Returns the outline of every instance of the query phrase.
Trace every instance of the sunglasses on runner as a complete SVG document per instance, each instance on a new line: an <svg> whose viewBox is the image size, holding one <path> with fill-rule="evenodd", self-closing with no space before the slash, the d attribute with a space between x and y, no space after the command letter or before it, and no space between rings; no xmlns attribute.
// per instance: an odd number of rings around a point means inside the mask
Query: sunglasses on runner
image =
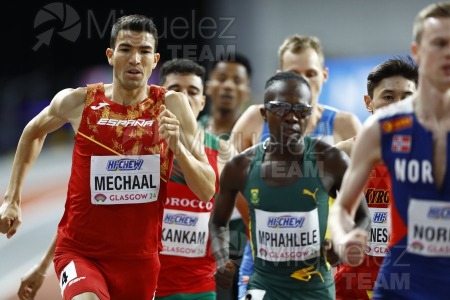
<svg viewBox="0 0 450 300"><path fill-rule="evenodd" d="M289 103L285 102L284 102L271 101L265 104L264 103L264 108L268 110L272 113L280 117L284 117L290 113L292 111L299 118L305 118L311 114L312 112L312 107L313 106L300 103L293 105Z"/></svg>

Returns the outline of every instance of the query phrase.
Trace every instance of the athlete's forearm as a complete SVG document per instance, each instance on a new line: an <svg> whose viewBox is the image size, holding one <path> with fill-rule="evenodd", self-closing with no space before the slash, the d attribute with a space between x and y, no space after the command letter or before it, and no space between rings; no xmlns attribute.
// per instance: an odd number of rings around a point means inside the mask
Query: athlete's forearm
<svg viewBox="0 0 450 300"><path fill-rule="evenodd" d="M215 186L216 178L214 170L208 162L204 162L199 160L189 152L180 141L176 157L177 161L179 164L186 180L186 182L190 189L196 194L200 201L207 202L211 200L215 192Z"/></svg>
<svg viewBox="0 0 450 300"><path fill-rule="evenodd" d="M16 201L20 203L20 195L22 186L27 175L42 149L46 135L35 136L29 126L27 125L23 132L18 145L15 156L9 183L5 195L5 201L10 202Z"/></svg>
<svg viewBox="0 0 450 300"><path fill-rule="evenodd" d="M51 264L53 260L56 246L56 240L57 234L55 234L48 248L37 267L40 274L46 274L47 271Z"/></svg>
<svg viewBox="0 0 450 300"><path fill-rule="evenodd" d="M366 200L364 196L362 196L362 198L358 207L356 211L355 218L355 227L357 227L365 230L370 233L371 223L370 214L368 206Z"/></svg>
<svg viewBox="0 0 450 300"><path fill-rule="evenodd" d="M229 230L228 226L220 227L211 222L209 227L210 231L211 245L214 256L218 267L226 265L229 258L229 243L230 239Z"/></svg>
<svg viewBox="0 0 450 300"><path fill-rule="evenodd" d="M343 237L354 228L355 223L354 223L353 219L348 211L344 207L340 205L340 203L335 202L332 206L330 211L329 218L329 227L332 239L334 244L338 244Z"/></svg>

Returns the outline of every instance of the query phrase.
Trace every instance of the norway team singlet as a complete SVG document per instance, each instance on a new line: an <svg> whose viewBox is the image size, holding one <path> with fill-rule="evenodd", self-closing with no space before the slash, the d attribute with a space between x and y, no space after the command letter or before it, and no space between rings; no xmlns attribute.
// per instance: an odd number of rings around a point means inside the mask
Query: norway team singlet
<svg viewBox="0 0 450 300"><path fill-rule="evenodd" d="M136 105L125 106L112 101L105 96L103 83L88 85L85 105L78 131L75 136L75 142L72 161L72 168L64 214L58 226L57 251L74 252L90 258L142 259L156 257L161 247L161 224L168 180L172 165L173 155L164 140L160 139L158 131L158 118L160 105L165 103L165 88L151 85L148 97Z"/></svg>
<svg viewBox="0 0 450 300"><path fill-rule="evenodd" d="M367 300L371 299L373 291L373 287L377 277L379 269L388 250L388 241L389 237L388 230L388 209L390 197L390 178L388 170L384 164L377 164L372 171L365 190L365 197L369 208L371 220L371 229L368 241L365 258L361 265L356 267L351 267L347 265L339 265L335 274L336 294L336 299L341 300Z"/></svg>
<svg viewBox="0 0 450 300"><path fill-rule="evenodd" d="M317 169L313 138L305 137L305 149L301 171L303 176L292 185L281 187L269 187L261 177L261 164L263 160L264 152L263 143L258 144L255 156L250 166L244 196L248 200L250 212L250 231L252 248L254 260L254 272L251 277L248 287L248 293L253 295L254 299L261 299L255 296L263 292L258 287L266 287L266 291L274 295L280 294L281 299L289 299L287 295L298 296L304 292L314 291L316 298L327 299L334 296L334 283L331 273L321 252L321 246L325 237L329 207L329 196L323 188L320 178L308 172ZM306 294L304 299L310 299Z"/></svg>
<svg viewBox="0 0 450 300"><path fill-rule="evenodd" d="M156 296L161 297L177 294L192 294L216 291L215 278L216 265L214 256L210 249L209 230L208 226L214 203L214 199L207 203L201 202L193 192L188 188L183 174L175 159L168 187L168 193L164 211L162 235L163 250L160 254L161 265ZM217 166L219 138L205 131L205 151L210 164L216 173L217 187L219 178Z"/></svg>
<svg viewBox="0 0 450 300"><path fill-rule="evenodd" d="M389 251L384 260L375 284L374 299L448 299L450 292L450 277L448 273L450 266L450 177L448 173L450 169L450 142L447 134L446 173L441 187L437 187L434 180L433 163L433 134L419 123L413 111L413 100L409 98L390 106L388 111L381 109L379 117L382 147L382 158L388 168L391 175L393 197L390 204L391 230L389 245Z"/></svg>

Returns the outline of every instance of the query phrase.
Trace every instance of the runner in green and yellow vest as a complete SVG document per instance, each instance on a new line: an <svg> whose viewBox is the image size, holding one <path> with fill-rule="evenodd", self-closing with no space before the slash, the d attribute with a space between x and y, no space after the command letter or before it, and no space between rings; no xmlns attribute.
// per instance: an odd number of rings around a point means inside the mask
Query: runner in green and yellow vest
<svg viewBox="0 0 450 300"><path fill-rule="evenodd" d="M324 244L327 227L330 197L335 198L349 161L343 152L320 140L303 135L312 108L310 104L311 96L308 84L302 77L290 72L282 72L267 80L262 114L269 126L270 136L267 140L246 150L229 161L222 172L219 192L212 215L210 226L211 242L218 266L218 272L227 273L228 250L224 242L227 238L227 225L230 213L235 205L235 197L238 192L242 192L248 201L250 212L250 231L253 256L255 260L255 271L249 282L246 299L263 300L288 299L292 300L309 299L335 299L334 282L329 265L326 261L327 255ZM360 218L360 224L371 222L365 205L366 218Z"/></svg>

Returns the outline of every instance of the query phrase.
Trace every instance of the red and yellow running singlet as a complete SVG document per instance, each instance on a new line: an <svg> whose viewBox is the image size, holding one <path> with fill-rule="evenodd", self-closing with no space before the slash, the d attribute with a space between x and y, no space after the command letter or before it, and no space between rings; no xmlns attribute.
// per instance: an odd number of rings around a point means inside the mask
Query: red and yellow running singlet
<svg viewBox="0 0 450 300"><path fill-rule="evenodd" d="M64 214L58 226L57 249L73 251L92 258L111 258L134 259L155 257L161 248L161 222L163 214L163 205L166 198L168 180L172 165L173 155L164 140L160 139L158 128L159 107L165 103L165 88L151 85L148 97L136 105L125 106L112 101L105 96L103 83L92 85L88 85L85 104L78 131L75 136L75 142L72 161L72 168Z"/></svg>

